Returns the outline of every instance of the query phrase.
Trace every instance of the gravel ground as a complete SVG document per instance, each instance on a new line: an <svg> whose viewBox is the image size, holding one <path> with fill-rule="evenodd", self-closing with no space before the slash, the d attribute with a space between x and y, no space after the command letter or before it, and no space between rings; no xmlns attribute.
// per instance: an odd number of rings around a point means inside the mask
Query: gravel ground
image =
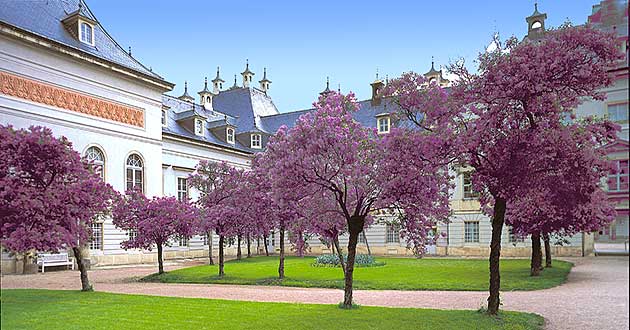
<svg viewBox="0 0 630 330"><path fill-rule="evenodd" d="M576 264L569 276L568 282L558 287L544 290L522 292L502 292L503 309L532 312L545 316L547 329L590 329L613 330L629 328L629 263L627 257L564 258ZM92 270L88 273L96 290L117 293L259 301L274 302L293 302L335 304L342 300L342 290L330 289L255 286L142 283L134 281L157 270L153 265ZM355 301L361 305L450 309L476 309L486 304L487 292L432 291L355 290L354 295ZM0 278L2 288L31 288L76 290L81 286L78 273L70 271L56 271L43 274L23 275L5 275ZM199 264L192 261L166 266L168 270Z"/></svg>

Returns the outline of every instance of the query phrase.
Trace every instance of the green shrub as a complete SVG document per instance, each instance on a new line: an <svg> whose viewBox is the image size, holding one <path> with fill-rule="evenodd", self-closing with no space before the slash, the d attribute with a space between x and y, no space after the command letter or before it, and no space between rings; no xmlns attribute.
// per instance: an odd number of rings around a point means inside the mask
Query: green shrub
<svg viewBox="0 0 630 330"><path fill-rule="evenodd" d="M317 257L312 265L316 267L340 267L339 259L338 255L334 254L325 254ZM386 264L383 262L377 262L373 256L364 254L357 254L355 257L355 267L367 267L382 266ZM347 262L347 256L345 253L343 256L345 262Z"/></svg>

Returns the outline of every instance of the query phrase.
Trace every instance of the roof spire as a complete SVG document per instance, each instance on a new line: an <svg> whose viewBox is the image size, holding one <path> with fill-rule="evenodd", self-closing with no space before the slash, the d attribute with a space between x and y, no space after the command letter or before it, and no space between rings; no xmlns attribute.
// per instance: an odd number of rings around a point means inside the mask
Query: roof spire
<svg viewBox="0 0 630 330"><path fill-rule="evenodd" d="M320 95L325 96L332 92L329 87L329 78L327 75L326 82L326 89L324 91L320 92Z"/></svg>
<svg viewBox="0 0 630 330"><path fill-rule="evenodd" d="M130 45L128 48L128 53L131 57L132 53L132 48Z"/></svg>
<svg viewBox="0 0 630 330"><path fill-rule="evenodd" d="M231 86L230 90L237 89L240 87L237 84L237 76L235 73L234 78L234 83L232 87Z"/></svg>
<svg viewBox="0 0 630 330"><path fill-rule="evenodd" d="M432 62L431 70L434 71L435 70L434 67L434 56L432 56L432 60L431 64Z"/></svg>
<svg viewBox="0 0 630 330"><path fill-rule="evenodd" d="M224 81L220 76L220 67L218 66L217 65L216 76L212 81L213 82L224 82Z"/></svg>
<svg viewBox="0 0 630 330"><path fill-rule="evenodd" d="M376 71L376 79L374 80L378 81L379 79L379 70L377 66Z"/></svg>
<svg viewBox="0 0 630 330"><path fill-rule="evenodd" d="M340 93L341 93L341 90L340 83L338 84L338 88L337 92Z"/></svg>
<svg viewBox="0 0 630 330"><path fill-rule="evenodd" d="M190 102L194 102L194 98L188 94L187 83L187 81L185 81L184 93L179 97L179 99L185 101Z"/></svg>

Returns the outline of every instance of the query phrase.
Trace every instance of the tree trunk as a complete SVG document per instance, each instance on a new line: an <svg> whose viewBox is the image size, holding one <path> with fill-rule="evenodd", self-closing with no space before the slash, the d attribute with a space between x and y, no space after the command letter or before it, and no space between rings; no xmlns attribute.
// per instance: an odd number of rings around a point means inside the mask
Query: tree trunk
<svg viewBox="0 0 630 330"><path fill-rule="evenodd" d="M284 236L285 230L283 225L281 225L279 229L279 237L280 243L279 241L280 248L279 261L279 265L278 269L279 279L284 279L284 265L285 261L284 240Z"/></svg>
<svg viewBox="0 0 630 330"><path fill-rule="evenodd" d="M362 231L363 238L365 242L367 248L368 254L369 255L371 256L371 252L368 240L367 239L365 232L365 230Z"/></svg>
<svg viewBox="0 0 630 330"><path fill-rule="evenodd" d="M268 247L267 236L267 235L263 236L264 240L264 244L265 254L268 258L269 254Z"/></svg>
<svg viewBox="0 0 630 330"><path fill-rule="evenodd" d="M545 268L552 268L552 260L550 243L550 239L548 234L544 234L543 237L545 252Z"/></svg>
<svg viewBox="0 0 630 330"><path fill-rule="evenodd" d="M219 235L219 276L222 277L223 277L225 273L224 272L224 237L223 235Z"/></svg>
<svg viewBox="0 0 630 330"><path fill-rule="evenodd" d="M504 198L495 198L494 211L492 221L492 235L490 247L489 267L490 273L489 293L488 302L488 309L487 313L491 315L497 315L500 304L500 299L499 295L500 291L500 262L501 240L502 231L506 207L506 202Z"/></svg>
<svg viewBox="0 0 630 330"><path fill-rule="evenodd" d="M251 240L249 234L247 237L247 258L251 258L252 257L251 248Z"/></svg>
<svg viewBox="0 0 630 330"><path fill-rule="evenodd" d="M338 259L339 257L341 267L345 278L346 273L346 269L344 260L342 252L340 248L338 237L335 237L333 240L333 244L332 246L334 247L333 251L335 250L337 251Z"/></svg>
<svg viewBox="0 0 630 330"><path fill-rule="evenodd" d="M356 246L358 242L358 236L363 229L365 218L364 216L352 216L348 221L349 235L347 263L345 269L345 276L344 297L343 308L352 308L353 300L352 296L353 294L353 275L356 252Z"/></svg>
<svg viewBox="0 0 630 330"><path fill-rule="evenodd" d="M93 287L91 286L89 282L88 275L85 263L81 249L78 247L73 247L73 252L77 262L78 267L80 272L80 276L82 288L81 291L93 291Z"/></svg>
<svg viewBox="0 0 630 330"><path fill-rule="evenodd" d="M208 239L209 259L209 265L214 265L214 262L212 254L213 252L213 242L212 231L208 231L207 233Z"/></svg>
<svg viewBox="0 0 630 330"><path fill-rule="evenodd" d="M260 253L260 248L259 250L260 244L260 237L257 237L256 244L256 255L259 255Z"/></svg>
<svg viewBox="0 0 630 330"><path fill-rule="evenodd" d="M164 273L163 258L163 249L162 244L157 244L157 248L158 266L158 274L162 274Z"/></svg>
<svg viewBox="0 0 630 330"><path fill-rule="evenodd" d="M540 272L542 267L542 255L540 233L536 233L531 235L532 246L531 263L530 276L540 276Z"/></svg>
<svg viewBox="0 0 630 330"><path fill-rule="evenodd" d="M241 244L241 235L237 235L237 260L241 260L242 259Z"/></svg>

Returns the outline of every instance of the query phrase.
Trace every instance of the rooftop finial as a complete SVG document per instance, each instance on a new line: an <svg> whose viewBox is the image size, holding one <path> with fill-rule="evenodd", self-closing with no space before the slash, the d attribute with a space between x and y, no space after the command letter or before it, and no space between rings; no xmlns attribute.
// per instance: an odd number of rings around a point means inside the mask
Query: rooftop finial
<svg viewBox="0 0 630 330"><path fill-rule="evenodd" d="M187 93L187 81L185 81L185 91L183 92Z"/></svg>
<svg viewBox="0 0 630 330"><path fill-rule="evenodd" d="M215 79L220 79L220 68L221 67L217 66L216 77Z"/></svg>
<svg viewBox="0 0 630 330"><path fill-rule="evenodd" d="M208 82L207 75L204 79L204 88L207 89L207 86Z"/></svg>
<svg viewBox="0 0 630 330"><path fill-rule="evenodd" d="M246 59L246 70L250 69L249 68L248 59Z"/></svg>
<svg viewBox="0 0 630 330"><path fill-rule="evenodd" d="M379 78L379 70L377 66L376 71L376 79L378 82Z"/></svg>
<svg viewBox="0 0 630 330"><path fill-rule="evenodd" d="M537 4L537 2L535 2L535 11L538 11Z"/></svg>
<svg viewBox="0 0 630 330"><path fill-rule="evenodd" d="M340 84L338 84L338 88L337 92L340 93L341 93L341 89Z"/></svg>
<svg viewBox="0 0 630 330"><path fill-rule="evenodd" d="M326 82L326 89L329 89L329 78L327 75Z"/></svg>
<svg viewBox="0 0 630 330"><path fill-rule="evenodd" d="M434 56L432 56L432 65L431 69L434 70Z"/></svg>
<svg viewBox="0 0 630 330"><path fill-rule="evenodd" d="M266 75L266 67L264 67L263 80L267 78Z"/></svg>
<svg viewBox="0 0 630 330"><path fill-rule="evenodd" d="M331 91L329 86L330 80L329 82L329 78L327 75L326 80L326 89L324 91L320 92L320 95L325 96L332 92Z"/></svg>
<svg viewBox="0 0 630 330"><path fill-rule="evenodd" d="M128 48L128 53L131 57L132 53L132 48L130 45Z"/></svg>

